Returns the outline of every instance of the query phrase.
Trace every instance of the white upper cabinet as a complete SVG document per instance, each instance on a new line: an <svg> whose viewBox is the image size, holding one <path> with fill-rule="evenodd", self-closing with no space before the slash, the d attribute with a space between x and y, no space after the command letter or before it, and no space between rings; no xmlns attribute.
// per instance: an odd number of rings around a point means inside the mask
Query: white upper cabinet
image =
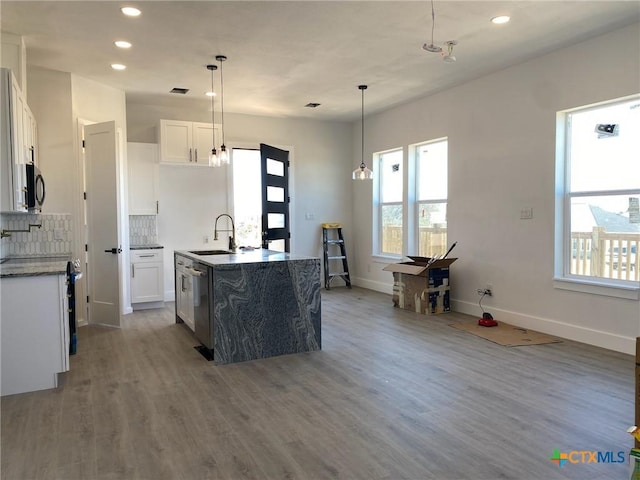
<svg viewBox="0 0 640 480"><path fill-rule="evenodd" d="M129 215L155 215L159 213L159 178L158 149L156 144L128 142L127 147L128 179L129 201Z"/></svg>
<svg viewBox="0 0 640 480"><path fill-rule="evenodd" d="M3 68L0 72L0 157L1 170L0 175L1 184L0 211L26 211L25 198L26 181L24 165L33 161L37 165L38 161L37 134L37 126L34 117L25 100L13 73L9 70Z"/></svg>
<svg viewBox="0 0 640 480"><path fill-rule="evenodd" d="M173 120L160 120L159 129L160 151L160 162L165 163L199 165L202 166L208 166L208 156L212 146L212 124L208 123L192 122ZM220 130L219 125L215 124L216 136L216 142L220 143Z"/></svg>

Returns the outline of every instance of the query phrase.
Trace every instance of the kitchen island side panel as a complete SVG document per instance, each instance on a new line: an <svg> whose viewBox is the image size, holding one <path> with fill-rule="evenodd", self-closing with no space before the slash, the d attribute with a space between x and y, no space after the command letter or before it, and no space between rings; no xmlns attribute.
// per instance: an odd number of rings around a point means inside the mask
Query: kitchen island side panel
<svg viewBox="0 0 640 480"><path fill-rule="evenodd" d="M235 264L231 269L224 266L213 267L214 362L224 364L288 354L321 350L321 322L320 267L319 259L305 259L266 263Z"/></svg>

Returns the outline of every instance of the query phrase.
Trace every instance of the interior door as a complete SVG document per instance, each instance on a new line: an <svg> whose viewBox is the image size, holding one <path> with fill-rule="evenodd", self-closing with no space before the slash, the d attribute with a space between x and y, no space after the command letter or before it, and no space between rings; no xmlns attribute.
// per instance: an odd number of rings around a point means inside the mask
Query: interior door
<svg viewBox="0 0 640 480"><path fill-rule="evenodd" d="M90 323L120 326L120 290L121 246L119 241L121 237L119 216L120 212L119 195L118 148L115 121L84 126L87 201L86 199L89 270L88 275L88 307Z"/></svg>
<svg viewBox="0 0 640 480"><path fill-rule="evenodd" d="M260 144L262 183L262 248L286 252L290 252L289 188L288 184L289 172L289 152L264 144Z"/></svg>

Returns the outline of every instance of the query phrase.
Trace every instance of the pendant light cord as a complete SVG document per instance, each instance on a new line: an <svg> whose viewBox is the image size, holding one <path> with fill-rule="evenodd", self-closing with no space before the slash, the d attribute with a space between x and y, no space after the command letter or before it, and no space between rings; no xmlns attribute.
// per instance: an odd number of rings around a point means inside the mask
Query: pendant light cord
<svg viewBox="0 0 640 480"><path fill-rule="evenodd" d="M211 98L212 120L212 136L213 142L212 149L215 150L215 121L214 98L215 97L214 90L214 70L215 69L211 68Z"/></svg>
<svg viewBox="0 0 640 480"><path fill-rule="evenodd" d="M222 65L224 60L220 59L220 66L221 88L221 111L222 133L222 145L225 145L225 140L224 119L224 89L223 74L223 70Z"/></svg>
<svg viewBox="0 0 640 480"><path fill-rule="evenodd" d="M432 18L432 22L431 41L431 45L434 45L433 38L434 40L434 34L435 20L435 16L434 5L433 0L431 0Z"/></svg>
<svg viewBox="0 0 640 480"><path fill-rule="evenodd" d="M361 96L362 100L361 107L361 120L362 118L361 125L361 164L360 168L363 169L366 167L364 161L364 91L366 87L365 88L361 88L362 95Z"/></svg>

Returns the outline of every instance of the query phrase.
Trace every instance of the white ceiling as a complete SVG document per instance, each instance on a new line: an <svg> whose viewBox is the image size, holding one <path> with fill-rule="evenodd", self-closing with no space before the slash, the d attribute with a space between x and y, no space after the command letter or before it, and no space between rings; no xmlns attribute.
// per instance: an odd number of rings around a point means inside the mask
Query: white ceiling
<svg viewBox="0 0 640 480"><path fill-rule="evenodd" d="M361 99L358 84L369 84L365 97L366 112L373 112L426 95L640 20L640 1L435 1L435 44L454 39L460 43L454 50L458 62L446 64L438 54L426 52L421 46L431 38L431 3L427 1L137 1L0 1L1 30L23 36L27 46L27 64L70 72L126 91L128 102L174 105L209 101L203 92L210 89L210 73L206 68L220 53L229 57L223 66L225 93L225 111L261 115L346 120L359 119ZM119 7L133 4L143 11L138 19L122 16ZM512 16L510 24L495 26L489 19L502 13ZM134 46L125 52L112 45L119 38L130 41ZM175 86L191 89L185 97L167 93ZM127 64L125 72L114 72L109 65L114 62ZM304 108L309 101L322 104L316 109Z"/></svg>

